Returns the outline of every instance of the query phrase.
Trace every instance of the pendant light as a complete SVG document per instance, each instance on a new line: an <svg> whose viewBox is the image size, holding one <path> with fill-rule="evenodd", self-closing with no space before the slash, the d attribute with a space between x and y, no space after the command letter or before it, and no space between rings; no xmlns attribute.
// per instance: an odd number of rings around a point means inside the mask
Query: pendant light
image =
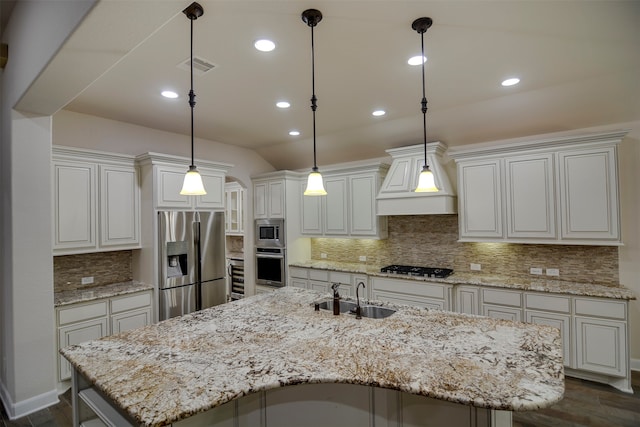
<svg viewBox="0 0 640 427"><path fill-rule="evenodd" d="M321 12L315 9L307 9L302 14L302 19L311 29L312 67L312 90L311 107L313 114L313 149L314 165L308 177L307 186L303 194L306 196L319 196L328 194L324 188L323 180L316 163L316 119L317 99L315 93L315 72L314 37L313 28L320 22L322 18Z"/></svg>
<svg viewBox="0 0 640 427"><path fill-rule="evenodd" d="M433 173L429 168L427 161L427 149L426 126L427 101L425 93L425 74L424 65L425 61L424 50L424 34L432 24L432 19L427 17L423 17L415 20L412 24L412 28L418 32L421 36L422 64L422 92L421 109L423 116L423 132L424 154L424 165L420 174L417 188L413 191L418 192L437 192L440 190L436 187Z"/></svg>
<svg viewBox="0 0 640 427"><path fill-rule="evenodd" d="M193 90L193 21L203 15L203 9L201 5L194 1L190 6L183 10L183 12L191 22L191 39L190 43L191 47L190 57L191 79L191 88L189 94L189 103L191 110L191 163L183 181L183 186L180 192L181 195L203 195L207 194L203 186L202 178L195 165L194 158L194 120L195 94Z"/></svg>

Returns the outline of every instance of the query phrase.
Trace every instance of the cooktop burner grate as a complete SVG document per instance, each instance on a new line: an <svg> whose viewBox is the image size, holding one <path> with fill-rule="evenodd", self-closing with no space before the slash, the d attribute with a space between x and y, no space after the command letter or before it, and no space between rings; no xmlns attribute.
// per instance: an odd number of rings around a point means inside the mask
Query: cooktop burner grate
<svg viewBox="0 0 640 427"><path fill-rule="evenodd" d="M452 274L454 270L446 268L424 267L417 266L395 265L392 265L381 268L381 272L395 274L413 276L431 277L440 278L445 278Z"/></svg>

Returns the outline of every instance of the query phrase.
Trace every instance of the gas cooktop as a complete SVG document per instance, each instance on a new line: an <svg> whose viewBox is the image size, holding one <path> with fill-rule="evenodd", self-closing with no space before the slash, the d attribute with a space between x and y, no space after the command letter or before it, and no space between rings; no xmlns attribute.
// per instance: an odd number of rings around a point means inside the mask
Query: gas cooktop
<svg viewBox="0 0 640 427"><path fill-rule="evenodd" d="M432 277L439 278L443 278L447 277L453 273L452 269L445 268L423 267L415 266L395 265L392 265L381 268L381 272L386 273L405 275L412 276Z"/></svg>

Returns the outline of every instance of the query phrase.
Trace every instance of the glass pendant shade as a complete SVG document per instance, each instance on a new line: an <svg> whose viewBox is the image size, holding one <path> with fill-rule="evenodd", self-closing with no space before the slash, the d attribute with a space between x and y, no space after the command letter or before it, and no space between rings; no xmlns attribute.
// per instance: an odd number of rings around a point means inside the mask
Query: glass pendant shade
<svg viewBox="0 0 640 427"><path fill-rule="evenodd" d="M303 194L306 196L320 196L328 194L324 188L322 175L315 169L309 174L308 179L307 186Z"/></svg>
<svg viewBox="0 0 640 427"><path fill-rule="evenodd" d="M425 165L422 170L419 176L418 187L413 191L418 192L438 192L439 190L435 184L434 176L430 169Z"/></svg>
<svg viewBox="0 0 640 427"><path fill-rule="evenodd" d="M204 188L202 178L196 167L192 164L185 176L183 183L183 186L180 192L181 195L205 195L207 194Z"/></svg>

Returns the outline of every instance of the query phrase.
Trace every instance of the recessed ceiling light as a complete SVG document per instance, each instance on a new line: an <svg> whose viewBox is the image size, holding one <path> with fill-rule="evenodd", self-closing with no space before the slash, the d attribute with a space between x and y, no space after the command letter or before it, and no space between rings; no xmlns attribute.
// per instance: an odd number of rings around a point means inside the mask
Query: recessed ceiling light
<svg viewBox="0 0 640 427"><path fill-rule="evenodd" d="M382 116L386 114L386 111L384 110L379 109L372 112L372 115L375 116Z"/></svg>
<svg viewBox="0 0 640 427"><path fill-rule="evenodd" d="M166 90L161 92L161 95L166 98L173 99L178 98L178 94L176 92L168 90Z"/></svg>
<svg viewBox="0 0 640 427"><path fill-rule="evenodd" d="M412 57L407 61L409 65L416 66L416 65L420 65L428 60L429 59L425 56L417 55L419 56L414 56Z"/></svg>
<svg viewBox="0 0 640 427"><path fill-rule="evenodd" d="M266 39L262 39L255 41L254 46L257 50L264 52L269 52L275 49L275 44L273 41Z"/></svg>
<svg viewBox="0 0 640 427"><path fill-rule="evenodd" d="M501 85L506 87L507 86L512 86L517 84L521 81L520 80L519 78L510 78L503 81L502 81Z"/></svg>
<svg viewBox="0 0 640 427"><path fill-rule="evenodd" d="M299 136L300 134L300 132L296 130L291 130L290 132L289 130L289 135L292 136Z"/></svg>
<svg viewBox="0 0 640 427"><path fill-rule="evenodd" d="M280 101L276 103L276 106L283 109L288 108L290 107L290 103L286 101Z"/></svg>

